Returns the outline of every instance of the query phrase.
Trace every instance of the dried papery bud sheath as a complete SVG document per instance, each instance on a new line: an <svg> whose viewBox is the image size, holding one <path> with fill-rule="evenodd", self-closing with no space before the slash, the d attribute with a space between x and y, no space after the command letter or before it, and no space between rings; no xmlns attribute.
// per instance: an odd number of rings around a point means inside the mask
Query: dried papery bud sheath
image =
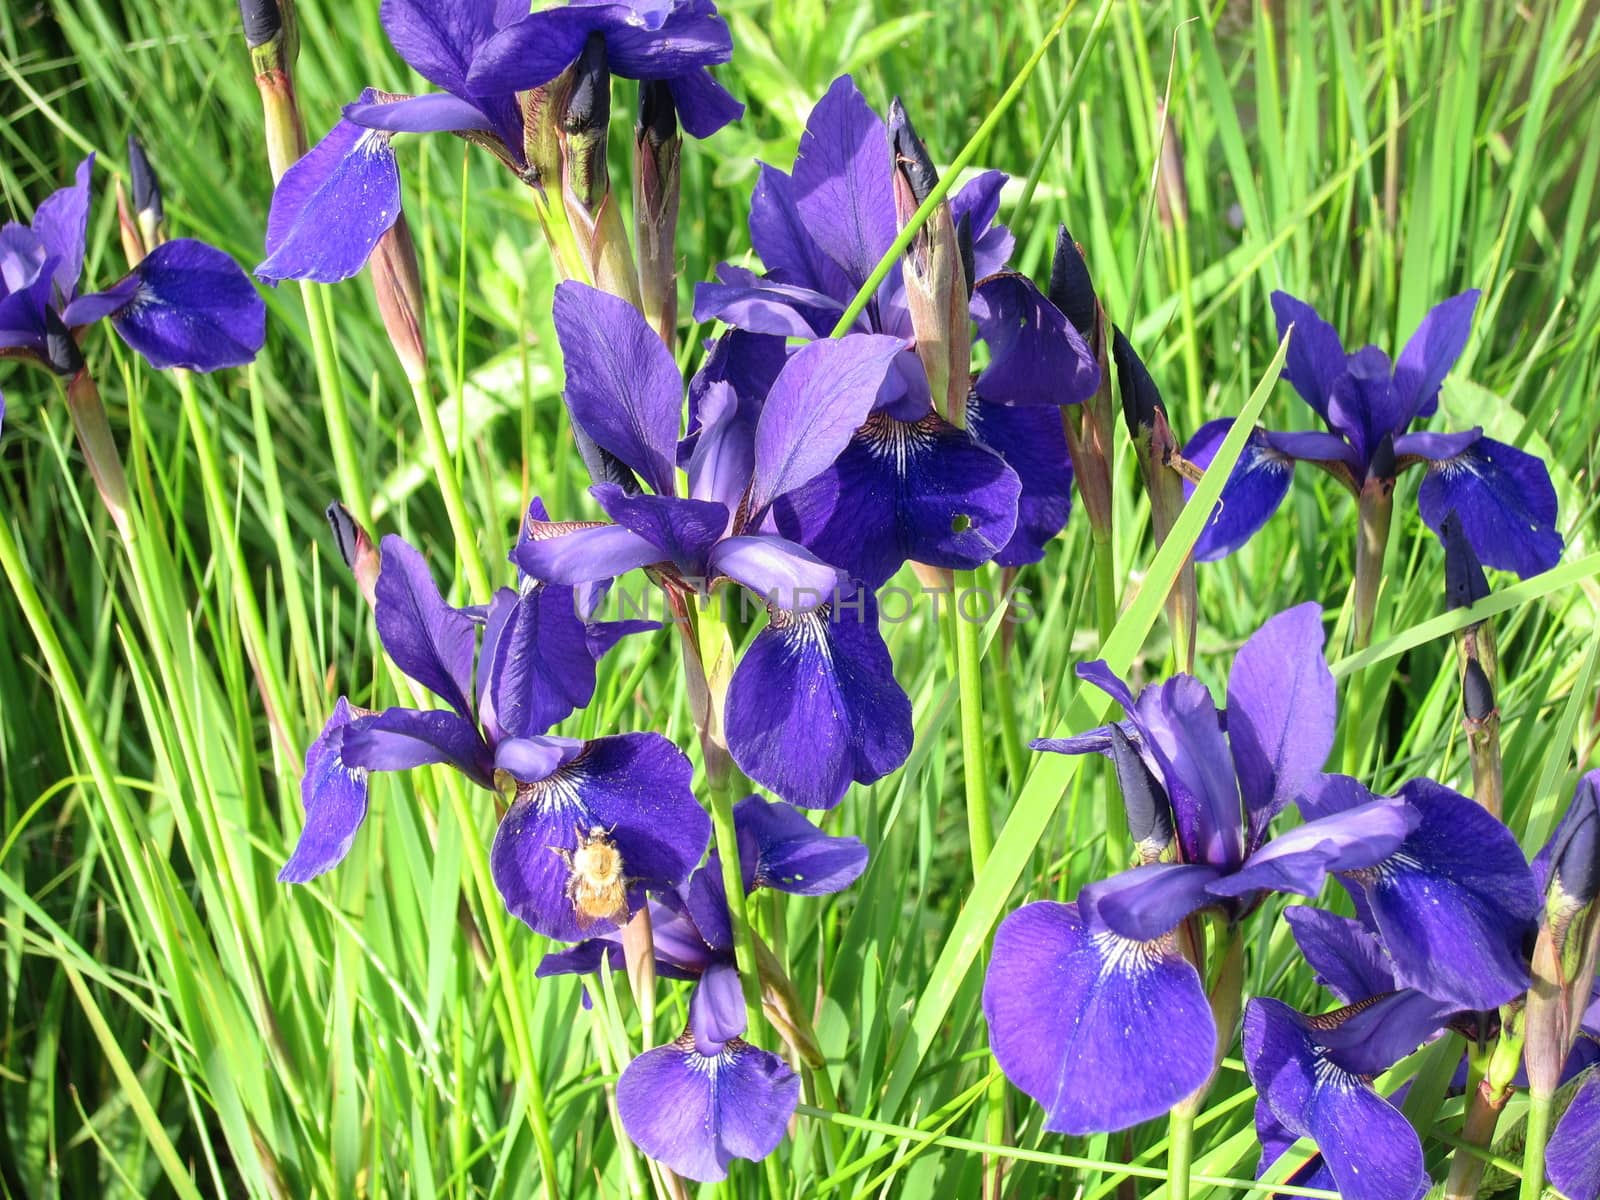
<svg viewBox="0 0 1600 1200"><path fill-rule="evenodd" d="M558 99L558 128L561 160L562 202L588 276L596 287L621 297L640 308L638 277L627 235L610 182L607 160L611 80L604 37L599 32L590 35Z"/></svg>
<svg viewBox="0 0 1600 1200"><path fill-rule="evenodd" d="M325 514L331 528L336 548L341 558L354 575L360 590L369 605L375 607L376 597L375 591L381 563L380 551L365 529L352 515L342 502L334 501L329 504Z"/></svg>
<svg viewBox="0 0 1600 1200"><path fill-rule="evenodd" d="M1128 819L1129 830L1141 863L1160 862L1174 846L1174 828L1170 803L1167 793L1120 727L1110 726L1111 754Z"/></svg>
<svg viewBox="0 0 1600 1200"><path fill-rule="evenodd" d="M292 69L298 48L292 0L239 0L241 20L262 104L269 163L274 183L305 153L307 145L292 78Z"/></svg>
<svg viewBox="0 0 1600 1200"><path fill-rule="evenodd" d="M1120 329L1113 329L1113 352L1123 413L1150 502L1152 525L1158 547L1165 543L1184 505L1183 481L1177 469L1180 445L1169 424L1160 392L1144 364ZM1166 600L1168 615L1180 668L1192 671L1198 609L1193 561L1187 559Z"/></svg>
<svg viewBox="0 0 1600 1200"><path fill-rule="evenodd" d="M670 89L664 81L647 81L640 84L640 108L635 140L634 202L635 237L642 308L647 321L669 347L673 345L677 314L676 262L675 240L680 198L680 163L682 142Z"/></svg>
<svg viewBox="0 0 1600 1200"><path fill-rule="evenodd" d="M964 425L971 372L969 298L971 283L956 225L948 201L941 201L909 242L903 264L905 293L915 335L917 352L926 373L935 407L951 424ZM928 151L916 133L898 97L891 104L888 123L894 167L893 186L898 222L903 229L938 184L938 175Z"/></svg>
<svg viewBox="0 0 1600 1200"><path fill-rule="evenodd" d="M128 202L126 193L120 180L114 183L114 195L118 218L119 239L129 267L135 267L141 262L148 252L139 224Z"/></svg>
<svg viewBox="0 0 1600 1200"><path fill-rule="evenodd" d="M1059 226L1051 270L1048 297L1088 343L1100 366L1100 384L1095 394L1081 404L1062 406L1062 419L1077 488L1095 541L1108 542L1111 537L1114 511L1111 480L1113 457L1111 435L1113 427L1112 378L1107 359L1107 321L1093 286L1085 258L1065 226Z"/></svg>
<svg viewBox="0 0 1600 1200"><path fill-rule="evenodd" d="M410 380L416 382L425 378L427 366L424 302L415 248L406 218L402 211L392 227L381 236L369 262L369 275L384 324L395 353Z"/></svg>

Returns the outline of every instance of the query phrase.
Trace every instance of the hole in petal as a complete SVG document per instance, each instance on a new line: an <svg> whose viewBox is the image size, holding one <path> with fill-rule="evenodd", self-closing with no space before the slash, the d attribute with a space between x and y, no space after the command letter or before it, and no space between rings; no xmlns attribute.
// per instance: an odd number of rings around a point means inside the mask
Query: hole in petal
<svg viewBox="0 0 1600 1200"><path fill-rule="evenodd" d="M958 513L953 518L951 524L951 531L954 533L962 533L968 531L972 526L972 522L971 518L968 514Z"/></svg>

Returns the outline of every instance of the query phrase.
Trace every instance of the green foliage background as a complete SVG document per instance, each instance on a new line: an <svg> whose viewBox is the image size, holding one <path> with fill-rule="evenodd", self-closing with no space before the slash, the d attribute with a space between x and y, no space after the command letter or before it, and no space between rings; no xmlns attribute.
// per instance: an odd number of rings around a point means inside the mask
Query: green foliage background
<svg viewBox="0 0 1600 1200"><path fill-rule="evenodd" d="M378 781L371 816L345 866L304 889L273 881L299 826L299 756L341 690L361 704L394 698L367 612L327 539L320 512L336 490L324 413L347 405L378 531L408 535L448 578L455 553L404 377L392 359L364 279L329 289L335 341L320 375L298 290L269 292L269 344L255 368L196 380L194 400L233 503L208 505L180 390L101 333L87 349L134 477L148 567L135 585L76 450L61 397L43 372L0 370L9 406L0 453L0 514L23 551L0 592L0 1183L8 1195L524 1195L538 1186L537 1106L548 1111L561 1196L624 1194L631 1176L606 1114L603 1086L637 1030L589 1017L573 980L534 981L541 941L505 915L482 870L493 807L439 772ZM1500 626L1509 821L1528 846L1540 844L1593 751L1596 639L1593 488L1600 335L1595 189L1600 163L1600 32L1586 3L1182 3L1082 5L976 161L1013 174L1004 202L1023 270L1043 272L1058 220L1083 242L1108 309L1142 347L1182 433L1242 407L1275 351L1267 293L1281 286L1313 302L1351 341L1396 349L1432 302L1472 285L1485 289L1471 345L1445 393L1439 427L1472 426L1547 456L1559 492L1568 565L1519 589ZM704 1194L978 1196L987 1134L982 1099L993 1068L977 1003L980 970L951 974L946 941L970 890L954 690L937 624L922 613L889 633L917 718L917 746L905 770L848 797L831 824L870 843L873 866L850 893L762 912L810 999L849 1122L803 1117L778 1155ZM122 272L109 179L126 176L125 135L141 134L162 177L171 227L258 262L270 188L248 55L226 0L129 5L23 0L0 9L0 208L22 220L89 149L99 152L88 278L101 285ZM559 399L561 373L547 314L554 278L521 186L487 157L436 137L402 145L407 211L424 260L434 387L486 559L499 565L529 495L563 515L591 516ZM683 286L748 251L744 215L757 159L787 166L812 101L846 70L880 108L900 94L937 159L953 159L1058 14L1051 5L727 0L737 51L721 77L751 108L743 123L684 151ZM1411 630L1441 610L1440 551L1404 501L1404 482L1374 654L1344 664L1340 763L1381 789L1421 773L1469 783L1449 639ZM1337 613L1329 656L1342 655L1355 523L1349 499L1303 471L1282 514L1235 559L1201 569L1201 674L1218 684L1232 649L1268 615L1309 598ZM1096 655L1087 528L1078 514L1045 563L1024 573L1037 615L1020 630L1011 687L1024 736L1053 730L1074 693L1073 663ZM304 0L297 86L314 137L363 86L416 90L379 28L376 4ZM1160 1175L1164 1131L1074 1141L1040 1133L1037 1108L1011 1093L1005 1195L1105 1195L1120 1161ZM1076 774L1036 846L1000 845L1000 872L1021 878L1006 901L1070 893L1107 870L1108 779L1096 763ZM670 633L632 640L603 666L597 699L572 732L653 727L693 744ZM1230 1066L1201 1118L1196 1193L1237 1194L1256 1166L1249 1080ZM1253 925L1248 988L1311 1006L1322 1004L1270 907ZM1150 562L1147 515L1123 453L1116 556L1129 600ZM1419 1079L1407 1111L1425 1130L1458 1114L1424 1051L1393 1074ZM617 86L612 175L626 179L632 85ZM1152 192L1162 97L1174 123L1165 199ZM1280 384L1266 403L1271 424L1305 428L1311 414ZM1002 819L1023 787L996 756L990 784ZM1135 671L1159 676L1169 651L1159 624ZM663 988L662 1029L682 1021L683 995ZM265 651L250 658L249 597L262 615ZM696 361L704 329L685 332L684 360Z"/></svg>

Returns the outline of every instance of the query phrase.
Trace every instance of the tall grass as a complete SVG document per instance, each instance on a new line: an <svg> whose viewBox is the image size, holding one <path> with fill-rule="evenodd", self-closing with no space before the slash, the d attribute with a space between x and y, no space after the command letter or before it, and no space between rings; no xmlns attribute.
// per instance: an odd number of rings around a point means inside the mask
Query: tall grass
<svg viewBox="0 0 1600 1200"><path fill-rule="evenodd" d="M14 589L0 589L0 986L0 1182L8 1195L528 1195L537 1185L546 1138L557 1196L622 1194L628 1165L605 1112L603 1063L635 1033L584 1009L576 981L533 979L544 945L507 915L484 867L493 810L442 772L377 781L370 820L342 869L303 889L273 881L299 826L299 758L339 692L373 705L394 697L370 620L325 535L320 512L338 489L322 415L334 392L350 411L357 473L378 527L406 534L465 595L465 575L411 402L364 281L328 289L332 353L319 372L296 290L269 293L269 346L252 369L184 382L150 372L107 338L90 351L126 455L143 524L132 570L98 503L47 375L9 370L0 491ZM1540 844L1594 747L1597 661L1593 397L1600 392L1600 306L1595 185L1600 166L1600 33L1583 4L1128 4L1083 2L977 160L1013 174L1005 199L1023 270L1042 271L1059 220L1083 242L1107 307L1143 347L1181 432L1243 409L1274 355L1267 292L1281 286L1309 299L1347 336L1395 348L1433 301L1472 285L1485 291L1472 343L1441 404L1448 418L1548 457L1569 545L1563 569L1513 589L1500 625L1508 820L1529 847ZM1065 895L1109 869L1103 770L1057 758L1014 778L993 753L987 788L1002 833L975 887L966 850L959 711L934 616L922 613L888 632L919 722L906 769L852 796L832 821L873 848L867 875L842 896L769 910L827 1053L844 1116L804 1110L774 1165L741 1165L715 1195L973 1197L989 1155L1008 1159L1007 1196L1107 1195L1123 1175L1160 1179L1165 1132L1071 1140L1040 1132L1038 1110L1013 1092L1003 1147L991 1144L984 1100L992 1074L973 963L994 921L1024 896ZM161 175L173 226L257 262L270 190L254 85L233 6L213 0L123 6L30 0L0 8L0 195L20 219L90 149L100 154L88 273L97 282L121 273L107 178L124 170L124 136L141 135ZM402 143L408 214L424 261L435 394L482 553L497 583L518 515L531 495L577 513L585 481L569 444L548 310L554 278L520 186L481 155L437 137ZM689 282L747 251L744 215L757 159L787 165L811 102L845 70L880 108L897 93L944 162L977 128L1060 10L1033 0L1003 5L729 0L736 55L722 77L751 107L744 122L686 150L680 251ZM1379 789L1421 772L1460 786L1471 778L1441 605L1438 544L1401 505L1374 651L1342 660L1344 761ZM1348 616L1354 505L1303 474L1284 513L1235 558L1201 569L1200 674L1216 682L1233 648L1269 614L1308 598ZM1101 652L1091 611L1092 546L1080 513L1041 566L1023 572L1037 615L1020 630L1014 686L1024 737L1092 720L1071 667ZM410 89L369 4L302 0L299 90L315 135L363 85ZM694 741L669 633L634 639L605 662L579 734L626 723ZM1115 553L1130 613L1105 653L1148 675L1169 653L1145 579L1171 566L1148 546L1147 516L1124 460ZM1240 1194L1256 1165L1250 1082L1231 1063L1199 1122L1195 1194ZM1314 1002L1281 924L1259 923L1249 988ZM1412 1120L1453 1132L1461 1104L1427 1089L1426 1051L1394 1074L1417 1074ZM1307 417L1282 384L1255 397L1278 427ZM1163 98L1170 117L1163 199L1153 193ZM631 114L619 110L613 144L618 178ZM669 996L660 1024L682 1021L682 996Z"/></svg>

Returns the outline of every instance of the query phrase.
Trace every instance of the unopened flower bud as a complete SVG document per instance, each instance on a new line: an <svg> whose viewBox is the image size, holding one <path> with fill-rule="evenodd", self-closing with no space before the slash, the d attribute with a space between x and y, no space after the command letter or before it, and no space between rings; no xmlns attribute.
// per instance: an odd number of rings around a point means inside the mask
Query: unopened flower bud
<svg viewBox="0 0 1600 1200"><path fill-rule="evenodd" d="M383 321L392 346L409 379L416 381L425 377L427 366L424 301L414 243L403 211L391 227L380 238L369 261L370 277Z"/></svg>
<svg viewBox="0 0 1600 1200"><path fill-rule="evenodd" d="M1544 910L1532 964L1533 983L1528 995L1526 1055L1530 1085L1536 1095L1553 1093L1589 1005L1600 952L1600 853L1600 771L1591 771L1580 780L1569 808L1541 858L1549 863Z"/></svg>
<svg viewBox="0 0 1600 1200"><path fill-rule="evenodd" d="M134 213L142 223L147 221L158 227L164 222L164 209L160 185L141 142L136 136L130 134L127 141Z"/></svg>
<svg viewBox="0 0 1600 1200"><path fill-rule="evenodd" d="M1087 265L1078 247L1065 226L1059 226L1049 281L1048 297L1083 337L1091 340L1097 336L1097 299Z"/></svg>
<svg viewBox="0 0 1600 1200"><path fill-rule="evenodd" d="M1152 526L1158 547L1166 541L1185 503L1178 441L1169 424L1158 386L1120 328L1113 330L1113 349L1125 422L1134 443L1137 460L1150 502ZM1186 560L1167 598L1167 613L1181 669L1192 670L1198 608L1193 559Z"/></svg>
<svg viewBox="0 0 1600 1200"><path fill-rule="evenodd" d="M669 85L662 81L648 81L640 84L640 108L635 140L634 213L641 300L646 319L669 346L673 343L677 312L675 235L679 208L681 139Z"/></svg>
<svg viewBox="0 0 1600 1200"><path fill-rule="evenodd" d="M1481 722L1486 720L1496 709L1493 687L1478 658L1468 658L1463 673L1463 707L1467 720Z"/></svg>
<svg viewBox="0 0 1600 1200"><path fill-rule="evenodd" d="M1114 724L1110 726L1111 754L1128 819L1130 833L1141 861L1147 863L1159 861L1172 845L1174 829L1170 802L1167 793L1121 728Z"/></svg>
<svg viewBox="0 0 1600 1200"><path fill-rule="evenodd" d="M381 563L381 554L367 532L340 501L329 503L326 514L340 556L355 577L359 588L368 604L375 607L376 601L375 589Z"/></svg>
<svg viewBox="0 0 1600 1200"><path fill-rule="evenodd" d="M1100 368L1100 382L1095 394L1080 404L1063 406L1062 418L1075 478L1094 540L1106 546L1111 541L1114 510L1111 479L1113 454L1111 439L1114 423L1111 374L1107 357L1106 322L1083 254L1065 226L1058 226L1047 297L1086 341Z"/></svg>
<svg viewBox="0 0 1600 1200"><path fill-rule="evenodd" d="M610 111L610 77L604 35L591 32L576 63L562 79L554 102L558 125L563 207L583 260L582 269L596 287L623 298L642 310L635 260L608 175L607 152Z"/></svg>
<svg viewBox="0 0 1600 1200"><path fill-rule="evenodd" d="M903 265L906 296L916 340L916 350L924 368L935 408L953 424L964 425L971 372L970 319L968 305L971 280L949 204L942 201L912 237ZM893 188L899 225L907 225L938 184L938 175L928 151L914 129L898 97L890 106L889 129L894 167Z"/></svg>
<svg viewBox="0 0 1600 1200"><path fill-rule="evenodd" d="M252 49L262 46L278 37L283 27L283 17L278 0L239 0L239 7L247 45Z"/></svg>

